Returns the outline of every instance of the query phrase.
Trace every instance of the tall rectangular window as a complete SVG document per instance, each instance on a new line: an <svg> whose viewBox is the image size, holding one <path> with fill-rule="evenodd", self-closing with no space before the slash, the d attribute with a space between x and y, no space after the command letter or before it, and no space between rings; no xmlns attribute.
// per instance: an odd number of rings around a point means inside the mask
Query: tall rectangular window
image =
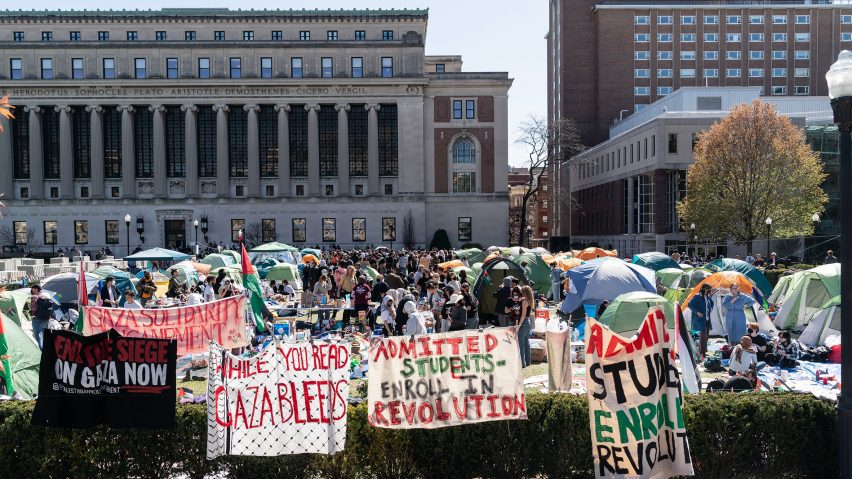
<svg viewBox="0 0 852 479"><path fill-rule="evenodd" d="M53 64L52 59L48 58L41 58L41 79L53 79Z"/></svg>
<svg viewBox="0 0 852 479"><path fill-rule="evenodd" d="M84 79L84 75L83 58L72 58L72 79Z"/></svg>
<svg viewBox="0 0 852 479"><path fill-rule="evenodd" d="M351 177L364 177L368 175L368 113L363 104L353 104L348 115L349 173Z"/></svg>
<svg viewBox="0 0 852 479"><path fill-rule="evenodd" d="M338 40L338 31L334 30L331 30L327 31L327 40L330 41L334 41Z"/></svg>
<svg viewBox="0 0 852 479"><path fill-rule="evenodd" d="M121 121L121 113L115 107L105 108L103 115L104 141L104 174L105 178L121 178L122 171L121 160L122 162Z"/></svg>
<svg viewBox="0 0 852 479"><path fill-rule="evenodd" d="M283 40L283 32L281 31L272 31L271 35L271 39L274 41L279 41Z"/></svg>
<svg viewBox="0 0 852 479"><path fill-rule="evenodd" d="M153 178L154 174L153 128L153 114L147 107L138 107L135 111L133 124L136 168L135 169L136 177L141 178Z"/></svg>
<svg viewBox="0 0 852 479"><path fill-rule="evenodd" d="M396 217L382 217L382 241L386 241L391 242L396 241Z"/></svg>
<svg viewBox="0 0 852 479"><path fill-rule="evenodd" d="M311 32L309 31L300 31L299 34L299 40L302 41L309 41L311 37Z"/></svg>
<svg viewBox="0 0 852 479"><path fill-rule="evenodd" d="M356 30L355 33L355 40L358 41L362 41L366 39L365 31L361 30Z"/></svg>
<svg viewBox="0 0 852 479"><path fill-rule="evenodd" d="M278 114L271 105L265 105L261 107L258 118L260 157L260 173L261 177L277 177L278 175Z"/></svg>
<svg viewBox="0 0 852 479"><path fill-rule="evenodd" d="M27 225L26 221L13 221L13 227L14 241L16 245L25 245L29 243L29 237Z"/></svg>
<svg viewBox="0 0 852 479"><path fill-rule="evenodd" d="M397 176L398 172L398 118L397 105L393 104L383 104L378 112L378 130L379 176Z"/></svg>
<svg viewBox="0 0 852 479"><path fill-rule="evenodd" d="M147 78L147 62L145 58L137 58L134 60L135 70L135 79L143 79Z"/></svg>
<svg viewBox="0 0 852 479"><path fill-rule="evenodd" d="M42 32L42 41L44 42L48 42L53 40L53 33L48 31L44 31L46 32Z"/></svg>
<svg viewBox="0 0 852 479"><path fill-rule="evenodd" d="M42 129L43 167L44 177L50 179L58 179L60 176L60 152L59 123L59 113L53 108L48 108L43 110L42 117Z"/></svg>
<svg viewBox="0 0 852 479"><path fill-rule="evenodd" d="M210 58L198 58L198 78L203 79L209 79L211 71L210 64Z"/></svg>
<svg viewBox="0 0 852 479"><path fill-rule="evenodd" d="M166 106L165 117L166 153L166 163L167 177L174 178L180 178L185 177L186 162L185 159L185 115L180 106L176 105Z"/></svg>
<svg viewBox="0 0 852 479"><path fill-rule="evenodd" d="M391 30L384 30L382 33L382 39L385 40L393 40L394 38L394 32Z"/></svg>
<svg viewBox="0 0 852 479"><path fill-rule="evenodd" d="M458 241L472 241L472 222L471 217L458 217Z"/></svg>
<svg viewBox="0 0 852 479"><path fill-rule="evenodd" d="M127 40L130 41L137 41L138 39L138 32L136 31L128 31L127 34Z"/></svg>
<svg viewBox="0 0 852 479"><path fill-rule="evenodd" d="M291 78L303 78L303 62L301 57L292 57L291 60Z"/></svg>
<svg viewBox="0 0 852 479"><path fill-rule="evenodd" d="M74 178L90 178L91 174L90 170L91 166L91 130L90 123L91 117L90 113L86 111L84 107L78 106L74 108L74 112L72 125L74 166Z"/></svg>
<svg viewBox="0 0 852 479"><path fill-rule="evenodd" d="M98 40L101 41L109 41L109 32L107 31L99 31L98 34Z"/></svg>
<svg viewBox="0 0 852 479"><path fill-rule="evenodd" d="M166 41L167 39L167 32L165 31L156 31L155 34L155 40L158 41Z"/></svg>
<svg viewBox="0 0 852 479"><path fill-rule="evenodd" d="M336 218L322 218L322 242L336 242Z"/></svg>
<svg viewBox="0 0 852 479"><path fill-rule="evenodd" d="M105 220L105 240L106 244L119 244L120 238L120 231L119 220Z"/></svg>
<svg viewBox="0 0 852 479"><path fill-rule="evenodd" d="M166 63L167 79L175 79L179 78L178 59L176 58L166 58Z"/></svg>
<svg viewBox="0 0 852 479"><path fill-rule="evenodd" d="M243 40L246 41L253 41L254 39L254 31L243 31Z"/></svg>
<svg viewBox="0 0 852 479"><path fill-rule="evenodd" d="M354 78L363 78L363 57L351 57L351 76Z"/></svg>
<svg viewBox="0 0 852 479"><path fill-rule="evenodd" d="M81 39L81 32L79 31L73 31L69 33L69 41L80 41Z"/></svg>
<svg viewBox="0 0 852 479"><path fill-rule="evenodd" d="M233 57L229 59L230 78L241 78L241 58L237 57Z"/></svg>
<svg viewBox="0 0 852 479"><path fill-rule="evenodd" d="M261 57L261 65L260 71L261 69L261 78L272 78L273 74L272 65L272 57Z"/></svg>
<svg viewBox="0 0 852 479"><path fill-rule="evenodd" d="M13 80L19 80L23 78L22 58L11 58L10 61L10 78Z"/></svg>
<svg viewBox="0 0 852 479"><path fill-rule="evenodd" d="M677 133L669 133L668 136L668 153L672 154L676 154L677 152Z"/></svg>
<svg viewBox="0 0 852 479"><path fill-rule="evenodd" d="M214 40L217 41L224 41L225 39L225 32L223 31L214 31Z"/></svg>
<svg viewBox="0 0 852 479"><path fill-rule="evenodd" d="M475 119L475 109L476 111L475 104L476 104L475 100L466 100L465 103L465 118L468 119Z"/></svg>
<svg viewBox="0 0 852 479"><path fill-rule="evenodd" d="M185 31L185 41L195 41L197 37L196 32L197 31Z"/></svg>
<svg viewBox="0 0 852 479"><path fill-rule="evenodd" d="M366 225L366 218L352 218L352 242L365 242L367 238Z"/></svg>
<svg viewBox="0 0 852 479"><path fill-rule="evenodd" d="M318 113L320 177L338 177L338 151L337 147L338 141L337 120L338 114L331 105L323 105Z"/></svg>
<svg viewBox="0 0 852 479"><path fill-rule="evenodd" d="M301 243L306 242L306 218L292 218L292 239L294 243Z"/></svg>
<svg viewBox="0 0 852 479"><path fill-rule="evenodd" d="M333 57L321 57L321 74L322 78L333 78Z"/></svg>
<svg viewBox="0 0 852 479"><path fill-rule="evenodd" d="M75 244L88 244L88 222L84 220L74 220L74 228Z"/></svg>
<svg viewBox="0 0 852 479"><path fill-rule="evenodd" d="M307 127L307 111L300 105L296 105L290 110L289 127L290 167L290 173L291 177L307 177L308 173L308 145L307 138L308 134Z"/></svg>
<svg viewBox="0 0 852 479"><path fill-rule="evenodd" d="M104 58L102 61L103 79L115 79L116 77L115 60L112 58Z"/></svg>
<svg viewBox="0 0 852 479"><path fill-rule="evenodd" d="M216 112L208 105L198 105L197 120L198 138L197 136L198 148L199 177L205 178L216 177L217 173L217 125Z"/></svg>
<svg viewBox="0 0 852 479"><path fill-rule="evenodd" d="M26 179L30 177L29 146L29 124L27 116L18 114L11 122L12 130L11 134L13 145L13 174L14 179Z"/></svg>
<svg viewBox="0 0 852 479"><path fill-rule="evenodd" d="M240 232L244 231L245 225L245 219L231 219L231 235L232 233L231 241L236 243L240 241Z"/></svg>
<svg viewBox="0 0 852 479"><path fill-rule="evenodd" d="M43 221L44 235L44 245L56 245L58 236L58 226L57 221Z"/></svg>
<svg viewBox="0 0 852 479"><path fill-rule="evenodd" d="M390 78L394 76L394 72L393 59L392 57L381 57L381 67L382 77L386 78Z"/></svg>
<svg viewBox="0 0 852 479"><path fill-rule="evenodd" d="M248 177L247 137L248 135L247 128L247 111L242 108L232 108L228 116L229 149L230 171L229 170L230 177Z"/></svg>
<svg viewBox="0 0 852 479"><path fill-rule="evenodd" d="M462 100L453 100L452 107L453 105L453 119L462 119L463 117Z"/></svg>

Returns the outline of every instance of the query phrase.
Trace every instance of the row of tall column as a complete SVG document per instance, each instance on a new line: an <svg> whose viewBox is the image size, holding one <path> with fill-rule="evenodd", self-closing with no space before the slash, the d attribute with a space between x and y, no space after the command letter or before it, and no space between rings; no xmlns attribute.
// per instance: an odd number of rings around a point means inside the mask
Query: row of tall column
<svg viewBox="0 0 852 479"><path fill-rule="evenodd" d="M28 115L29 137L29 199L44 198L44 161L42 116L45 106L25 106L22 111ZM90 197L96 199L104 198L104 137L103 116L106 106L92 105L85 108L90 117L90 172L91 176ZM71 105L54 106L59 115L60 159L60 199L74 199L74 150ZM134 120L134 105L115 106L121 114L122 180L122 198L136 198ZM185 123L186 197L198 197L199 168L197 116L200 106L189 104L181 106ZM147 107L153 114L154 192L155 197L166 197L168 193L166 154L165 106L160 104ZM228 116L231 106L222 104L212 106L217 120L216 192L219 197L230 197ZM247 112L248 197L261 197L260 169L259 104L246 104L241 107ZM315 103L302 106L308 113L308 158L307 195L321 195L318 114L322 106ZM289 139L289 103L273 106L278 115L278 196L289 196L291 191ZM338 113L337 156L338 163L337 186L339 196L350 193L348 114L351 109L350 104L337 104L333 106ZM379 167L378 117L379 104L368 104L363 106L368 112L368 169L367 192L371 195L380 194ZM0 134L0 170L7 173L0 175L0 193L13 197L13 145L10 121L0 115L0 125L6 133Z"/></svg>

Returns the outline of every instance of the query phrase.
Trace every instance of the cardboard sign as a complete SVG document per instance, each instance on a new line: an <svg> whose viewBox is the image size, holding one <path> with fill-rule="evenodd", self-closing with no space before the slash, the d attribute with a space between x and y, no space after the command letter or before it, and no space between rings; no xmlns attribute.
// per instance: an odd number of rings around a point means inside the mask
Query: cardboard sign
<svg viewBox="0 0 852 479"><path fill-rule="evenodd" d="M112 329L125 336L177 340L178 354L183 355L206 352L210 341L214 341L228 348L242 347L247 345L245 304L246 298L240 295L208 303L174 308L154 309L133 309L88 307L84 307L84 316L83 335L89 335Z"/></svg>
<svg viewBox="0 0 852 479"><path fill-rule="evenodd" d="M152 429L173 428L175 419L176 375L176 342L171 340L123 337L114 330L86 337L72 331L46 330L40 368L39 393L32 418L32 425L55 427L88 428L102 423L114 428L141 428Z"/></svg>
<svg viewBox="0 0 852 479"><path fill-rule="evenodd" d="M666 329L666 319L662 307L651 308L634 338L626 339L605 328L593 318L586 318L586 369L590 424L596 478L662 478L693 475L693 467L682 412L682 400L680 379L671 346L676 333Z"/></svg>
<svg viewBox="0 0 852 479"><path fill-rule="evenodd" d="M208 427L207 460L222 455L276 456L286 454L314 453L331 454L344 450L346 435L350 344L345 342L315 342L272 343L253 358L242 358L234 356L218 345L210 343L208 378Z"/></svg>
<svg viewBox="0 0 852 479"><path fill-rule="evenodd" d="M370 366L368 386L368 416L370 424L378 427L399 429L420 428L434 428L498 420L527 418L517 332L514 328L496 328L481 332L469 330L440 334L373 339L369 352Z"/></svg>

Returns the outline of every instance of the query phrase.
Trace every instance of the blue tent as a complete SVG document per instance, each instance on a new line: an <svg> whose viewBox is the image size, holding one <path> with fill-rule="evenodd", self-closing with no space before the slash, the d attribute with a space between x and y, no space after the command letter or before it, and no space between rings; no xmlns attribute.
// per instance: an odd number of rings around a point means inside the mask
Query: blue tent
<svg viewBox="0 0 852 479"><path fill-rule="evenodd" d="M728 271L733 271L741 273L753 281L764 297L769 297L774 289L762 271L754 266L742 260L725 258L721 258L713 261L704 266L705 268L715 272Z"/></svg>
<svg viewBox="0 0 852 479"><path fill-rule="evenodd" d="M656 271L667 268L678 268L681 266L669 256L663 253L657 252L648 252L646 253L638 254L633 256L632 263L637 265L646 267Z"/></svg>
<svg viewBox="0 0 852 479"><path fill-rule="evenodd" d="M611 301L621 294L639 291L656 292L654 270L615 259L610 260L593 260L567 271L566 274L570 281L570 289L560 309L568 314L584 304L597 305L605 301Z"/></svg>

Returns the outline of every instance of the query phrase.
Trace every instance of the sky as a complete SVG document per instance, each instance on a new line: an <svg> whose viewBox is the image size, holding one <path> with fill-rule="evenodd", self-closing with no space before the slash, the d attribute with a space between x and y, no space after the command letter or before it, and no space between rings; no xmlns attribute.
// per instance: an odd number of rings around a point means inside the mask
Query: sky
<svg viewBox="0 0 852 479"><path fill-rule="evenodd" d="M368 0L343 1L310 0L292 1L250 0L238 2L218 0L149 0L143 3L118 0L30 0L24 4L29 9L135 9L144 4L145 9L218 7L251 9L354 8L386 9L395 8L429 8L429 20L426 42L426 53L430 55L463 55L463 71L505 71L515 80L509 92L509 161L511 165L522 165L526 157L525 151L515 143L520 124L531 115L546 117L546 35L548 24L548 2L544 0L531 0L520 2L508 0Z"/></svg>

